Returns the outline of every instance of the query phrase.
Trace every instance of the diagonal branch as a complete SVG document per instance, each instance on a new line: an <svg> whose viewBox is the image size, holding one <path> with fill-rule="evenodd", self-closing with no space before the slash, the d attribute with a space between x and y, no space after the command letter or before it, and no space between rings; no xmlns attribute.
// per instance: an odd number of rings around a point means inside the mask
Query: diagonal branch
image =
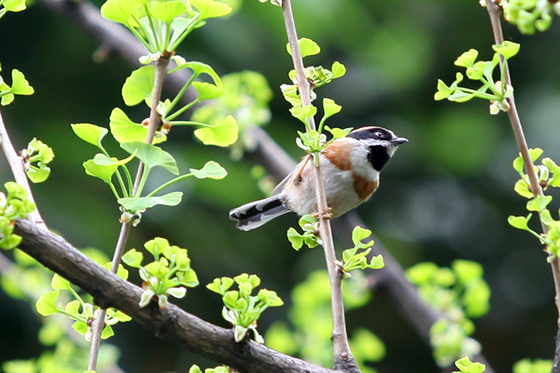
<svg viewBox="0 0 560 373"><path fill-rule="evenodd" d="M525 170L528 176L532 192L535 197L539 196L543 196L543 190L540 185L538 177L535 171L535 167L530 156L529 149L515 102L513 93L508 99L510 107L508 115L519 150L523 160ZM556 347L552 372L556 373L560 373L560 259L556 256L550 256L550 261L555 289L555 302L558 314L557 323ZM504 38L502 30L500 17L502 13L501 7L492 1L486 0L486 4L491 23L493 33L496 45L504 42ZM505 70L505 80L504 85L511 84L511 79L508 64L501 55L500 64ZM541 218L541 225L544 236L548 234L548 228Z"/></svg>
<svg viewBox="0 0 560 373"><path fill-rule="evenodd" d="M142 292L141 288L124 280L95 263L58 235L40 228L26 220L19 220L16 225L15 233L23 237L23 241L19 248L53 271L60 274L93 296L97 304L104 308L114 307L128 314L145 327L160 337L176 342L186 349L233 367L240 372L263 373L334 373L332 371L280 353L251 340L235 343L232 330L216 326L186 312L171 303L161 311L155 302L141 309L138 305Z"/></svg>

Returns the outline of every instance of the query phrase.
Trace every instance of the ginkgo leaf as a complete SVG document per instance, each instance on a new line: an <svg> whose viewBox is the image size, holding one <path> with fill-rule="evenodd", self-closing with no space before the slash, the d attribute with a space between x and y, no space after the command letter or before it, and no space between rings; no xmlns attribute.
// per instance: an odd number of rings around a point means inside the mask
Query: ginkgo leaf
<svg viewBox="0 0 560 373"><path fill-rule="evenodd" d="M214 179L221 179L227 176L227 171L215 161L210 161L205 164L203 168L199 170L191 168L190 170L193 175L194 176L199 179L209 178Z"/></svg>
<svg viewBox="0 0 560 373"><path fill-rule="evenodd" d="M204 145L228 146L232 144L237 140L238 134L238 127L234 118L231 115L226 117L224 121L221 124L213 126L200 128L194 131L195 136L202 141Z"/></svg>

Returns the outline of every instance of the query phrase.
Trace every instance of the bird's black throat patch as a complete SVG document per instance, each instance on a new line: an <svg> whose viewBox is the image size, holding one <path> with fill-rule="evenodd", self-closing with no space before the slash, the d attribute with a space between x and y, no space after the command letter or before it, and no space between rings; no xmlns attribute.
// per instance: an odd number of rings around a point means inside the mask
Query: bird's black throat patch
<svg viewBox="0 0 560 373"><path fill-rule="evenodd" d="M371 146L369 148L368 157L367 155L368 160L372 165L375 170L379 172L385 165L389 161L390 157L387 151L386 147L379 145Z"/></svg>

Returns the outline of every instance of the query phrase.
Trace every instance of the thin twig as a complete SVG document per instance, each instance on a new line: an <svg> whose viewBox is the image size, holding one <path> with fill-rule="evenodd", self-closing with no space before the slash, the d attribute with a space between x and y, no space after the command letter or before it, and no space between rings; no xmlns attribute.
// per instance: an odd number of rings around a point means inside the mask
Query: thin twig
<svg viewBox="0 0 560 373"><path fill-rule="evenodd" d="M535 197L544 195L535 170L535 167L530 156L529 149L524 133L518 111L516 107L514 95L512 94L508 99L509 107L508 115L523 161L526 174L527 173L532 193ZM556 350L552 372L560 373L560 261L558 257L554 256L551 261L551 266L555 290L555 302L558 313L557 324L558 329L556 341ZM491 0L486 0L486 4L492 27L494 38L496 44L502 44L504 41L500 18L502 11L500 6ZM511 78L507 61L500 55L500 66L505 70L504 85L511 85ZM548 228L540 218L542 230L544 235L548 235Z"/></svg>
<svg viewBox="0 0 560 373"><path fill-rule="evenodd" d="M313 162L314 166L316 198L319 217L319 230L330 280L331 296L331 303L333 322L333 330L332 335L334 359L334 370L359 371L351 353L347 335L342 292L342 282L343 274L341 267L337 264L334 244L323 177L320 165ZM288 39L290 44L299 93L303 107L311 104L310 85L305 76L304 67L298 40L297 32L290 0L282 0L282 7ZM311 129L315 130L315 123L312 117L309 124Z"/></svg>
<svg viewBox="0 0 560 373"><path fill-rule="evenodd" d="M159 116L157 110L162 94L164 78L169 61L167 57L162 56L154 62L156 69L154 87L152 94L152 103L151 107L147 134L145 142L150 145L160 124ZM105 326L106 308L100 308L97 316L92 325L92 338L88 369L91 370L96 370L96 368L102 332ZM131 219L123 219L120 232L113 256L111 272L116 274L121 260L132 224ZM137 193L139 190L140 184L144 170L144 166L141 161L138 166L135 182L134 183L132 195L138 197Z"/></svg>
<svg viewBox="0 0 560 373"><path fill-rule="evenodd" d="M0 145L2 148L15 180L15 182L22 186L26 191L28 195L28 199L35 205L34 211L28 214L27 217L30 221L42 228L47 229L46 223L44 221L35 202L31 188L23 166L23 160L17 153L11 141L0 110Z"/></svg>

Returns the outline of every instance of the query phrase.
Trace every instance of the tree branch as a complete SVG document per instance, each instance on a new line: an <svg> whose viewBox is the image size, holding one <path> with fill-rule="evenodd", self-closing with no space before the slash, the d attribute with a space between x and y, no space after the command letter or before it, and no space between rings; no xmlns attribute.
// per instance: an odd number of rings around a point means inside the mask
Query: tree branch
<svg viewBox="0 0 560 373"><path fill-rule="evenodd" d="M333 326L332 336L334 361L334 369L360 373L350 349L347 333L342 292L343 271L337 260L333 238L329 212L322 169L318 163L313 162L317 208L319 219L319 231L322 242L330 283ZM291 4L291 0L282 0L282 7L288 39L291 49L292 59L296 74L297 84L302 106L311 105L311 99L310 84L306 78ZM314 120L312 116L309 120L309 126L312 131L316 129Z"/></svg>
<svg viewBox="0 0 560 373"><path fill-rule="evenodd" d="M156 301L141 309L138 305L142 292L141 288L126 281L108 271L80 252L61 237L49 231L41 229L27 220L18 220L16 226L15 233L22 236L23 240L19 248L48 268L61 275L93 296L97 304L104 308L114 307L124 312L158 336L176 342L186 349L233 367L240 372L263 373L334 373L332 371L280 353L251 340L246 340L240 343L235 343L232 330L216 326L186 312L173 304L169 304L165 309L159 310Z"/></svg>
<svg viewBox="0 0 560 373"><path fill-rule="evenodd" d="M525 171L529 179L530 187L532 192L535 197L544 195L537 176L533 162L530 156L529 149L516 105L514 94L507 98L510 108L507 113L521 155L523 160ZM555 290L555 302L558 314L557 321L557 327L556 346L553 365L552 372L556 373L560 373L560 261L558 257L551 254L550 261ZM504 42L504 38L500 18L502 11L501 7L497 4L490 0L486 0L487 9L490 19L495 42L496 44L500 44ZM505 71L504 85L512 85L507 61L500 55L500 65ZM548 235L548 228L541 218L541 227L544 235Z"/></svg>

